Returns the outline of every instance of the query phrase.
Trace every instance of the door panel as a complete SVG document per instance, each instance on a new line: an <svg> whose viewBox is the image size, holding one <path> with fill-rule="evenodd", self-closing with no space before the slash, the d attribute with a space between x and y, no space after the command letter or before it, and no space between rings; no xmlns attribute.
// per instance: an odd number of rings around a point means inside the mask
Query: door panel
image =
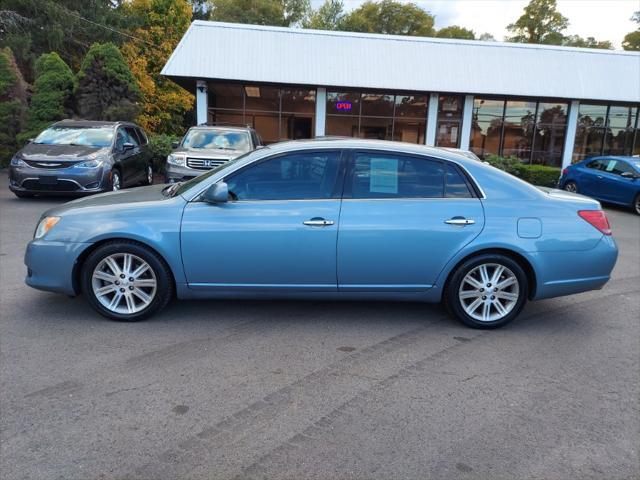
<svg viewBox="0 0 640 480"><path fill-rule="evenodd" d="M344 200L341 211L338 247L338 272L339 290L359 291L374 290L396 290L421 291L431 287L449 259L481 232L484 222L484 215L480 200L475 198L465 199L408 199ZM463 217L476 223L464 226L448 224L444 221L455 217Z"/></svg>
<svg viewBox="0 0 640 480"><path fill-rule="evenodd" d="M480 233L484 224L484 215L481 203L457 167L448 163L427 158L374 152L356 152L350 164L350 170L345 181L345 195L341 210L337 255L338 289L345 291L422 291L431 287L447 262L462 248Z"/></svg>
<svg viewBox="0 0 640 480"><path fill-rule="evenodd" d="M218 205L212 205L202 202L191 203L185 209L181 231L183 260L189 286L193 288L228 289L282 289L328 291L336 291L336 244L340 199L293 201L264 201L230 202ZM308 226L302 223L315 218L323 218L335 224L325 226Z"/></svg>
<svg viewBox="0 0 640 480"><path fill-rule="evenodd" d="M341 188L343 172L339 151L304 151L267 158L230 175L225 180L234 201L213 205L202 202L192 202L185 209L181 232L183 261L189 286L193 288L220 290L268 290L337 291L336 247L341 199L337 193Z"/></svg>

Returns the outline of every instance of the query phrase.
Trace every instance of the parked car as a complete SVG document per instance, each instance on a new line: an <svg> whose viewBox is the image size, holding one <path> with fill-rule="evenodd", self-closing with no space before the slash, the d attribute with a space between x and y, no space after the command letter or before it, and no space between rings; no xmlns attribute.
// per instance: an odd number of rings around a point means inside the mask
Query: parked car
<svg viewBox="0 0 640 480"><path fill-rule="evenodd" d="M559 182L560 187L569 192L580 193L599 200L632 208L640 216L640 157L610 156L589 158L565 168Z"/></svg>
<svg viewBox="0 0 640 480"><path fill-rule="evenodd" d="M88 194L120 189L139 184L151 184L153 180L153 171L146 154L148 141L145 133L138 125L126 122L115 122L72 120L64 120L54 124L42 132L15 154L10 163L9 178L9 188L18 197L29 197L39 194Z"/></svg>
<svg viewBox="0 0 640 480"><path fill-rule="evenodd" d="M83 293L95 310L111 319L130 321L143 319L163 308L173 298L248 298L443 301L453 315L471 327L492 328L506 324L518 315L526 301L571 294L601 288L608 281L618 255L606 215L596 200L554 189L539 189L491 166L454 152L404 143L351 139L285 142L258 149L184 183L161 185L81 199L45 212L26 251L27 284L36 288L72 295Z"/></svg>
<svg viewBox="0 0 640 480"><path fill-rule="evenodd" d="M165 178L167 184L186 180L196 177L206 171L219 166L262 145L261 138L251 126L237 126L226 124L215 124L213 125L201 125L190 128L180 142L174 144L174 150L167 158L165 170Z"/></svg>

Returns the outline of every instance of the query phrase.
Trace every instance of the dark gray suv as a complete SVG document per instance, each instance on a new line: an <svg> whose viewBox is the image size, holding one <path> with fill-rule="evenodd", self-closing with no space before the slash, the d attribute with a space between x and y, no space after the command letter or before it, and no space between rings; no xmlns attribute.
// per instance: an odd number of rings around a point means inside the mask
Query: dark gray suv
<svg viewBox="0 0 640 480"><path fill-rule="evenodd" d="M206 171L221 165L262 145L262 141L256 131L251 126L238 126L227 124L217 124L213 125L201 125L190 128L181 141L174 145L174 150L167 158L165 172L165 178L167 183L182 181L195 177Z"/></svg>
<svg viewBox="0 0 640 480"><path fill-rule="evenodd" d="M32 141L15 154L11 161L9 175L9 188L17 197L28 197L38 194L88 194L119 189L139 184L151 184L153 180L153 172L147 153L148 140L143 130L134 123L72 120L64 120L54 124L42 132Z"/></svg>

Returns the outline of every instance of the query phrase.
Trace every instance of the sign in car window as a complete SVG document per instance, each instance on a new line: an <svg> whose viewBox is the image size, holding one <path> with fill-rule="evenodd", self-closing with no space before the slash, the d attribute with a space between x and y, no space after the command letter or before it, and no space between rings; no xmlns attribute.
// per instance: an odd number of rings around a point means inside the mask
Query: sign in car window
<svg viewBox="0 0 640 480"><path fill-rule="evenodd" d="M370 183L369 188L371 193L398 194L398 159L383 157L370 157Z"/></svg>
<svg viewBox="0 0 640 480"><path fill-rule="evenodd" d="M609 172L613 171L615 167L618 162L615 160L610 160L606 168L606 171Z"/></svg>

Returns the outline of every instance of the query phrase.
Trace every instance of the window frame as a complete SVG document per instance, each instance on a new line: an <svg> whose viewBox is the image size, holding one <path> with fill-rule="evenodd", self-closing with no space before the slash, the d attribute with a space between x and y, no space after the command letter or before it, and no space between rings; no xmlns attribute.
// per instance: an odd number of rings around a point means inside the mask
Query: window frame
<svg viewBox="0 0 640 480"><path fill-rule="evenodd" d="M229 180L238 175L251 168L257 167L263 163L280 158L294 155L307 154L338 153L338 170L334 184L330 196L326 198L282 199L242 199L232 200L232 203L265 202L280 202L303 201L317 201L340 200L342 197L346 172L345 150L338 148L329 148L325 149L307 149L276 153L260 159L231 172L214 183L223 182L228 183Z"/></svg>
<svg viewBox="0 0 640 480"><path fill-rule="evenodd" d="M479 188L466 170L455 162L433 156L407 152L375 149L349 149L345 156L345 161L346 171L343 180L343 186L342 199L347 200L389 200L393 201L404 200L461 200L478 199L482 198ZM363 197L354 198L352 191L352 182L355 169L355 159L358 154L368 154L407 157L412 158L440 163L443 169L443 197L408 197L404 196L390 197ZM456 170L465 183L470 193L470 197L447 197L447 170L449 166Z"/></svg>

